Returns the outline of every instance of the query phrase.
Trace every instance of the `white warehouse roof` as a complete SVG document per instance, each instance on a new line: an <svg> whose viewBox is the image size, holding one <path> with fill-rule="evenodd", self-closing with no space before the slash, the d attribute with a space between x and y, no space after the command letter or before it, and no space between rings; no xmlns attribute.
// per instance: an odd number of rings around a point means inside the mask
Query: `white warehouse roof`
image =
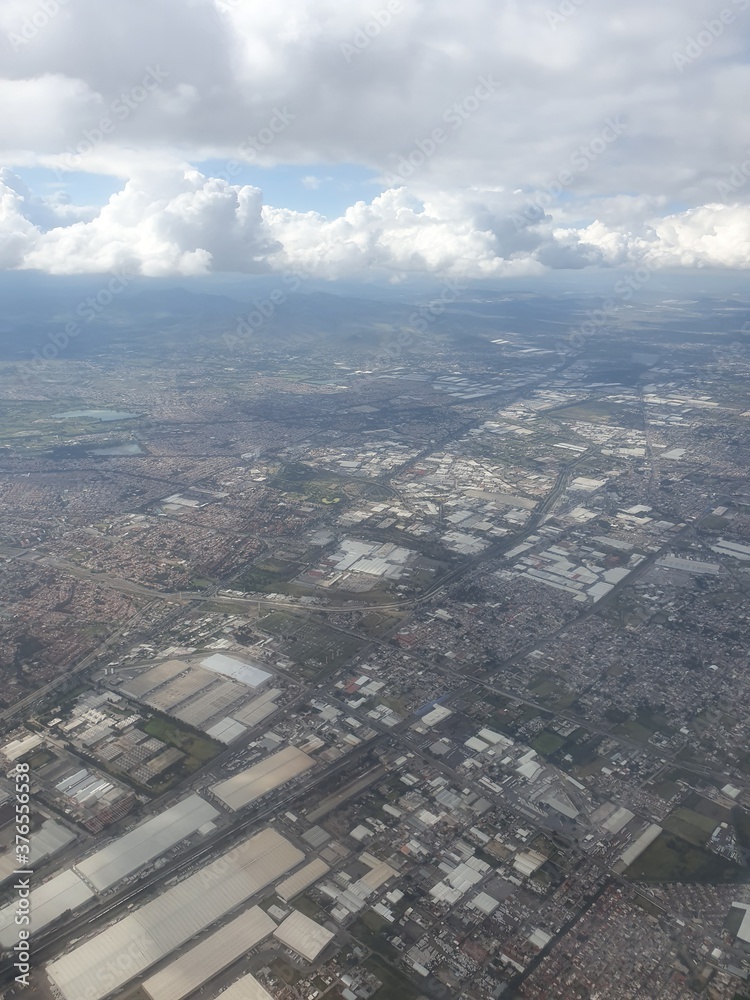
<svg viewBox="0 0 750 1000"><path fill-rule="evenodd" d="M279 925L274 934L277 939L309 962L314 961L336 935L297 910L295 911Z"/></svg>
<svg viewBox="0 0 750 1000"><path fill-rule="evenodd" d="M315 858L279 884L276 890L277 894L283 901L287 902L316 882L330 871L329 866L319 858Z"/></svg>
<svg viewBox="0 0 750 1000"><path fill-rule="evenodd" d="M72 870L68 869L31 891L30 901L31 924L26 928L36 934L68 910L75 910L94 897L92 890ZM15 923L17 901L14 900L0 911L0 947L4 949L12 948L17 941L19 928Z"/></svg>
<svg viewBox="0 0 750 1000"><path fill-rule="evenodd" d="M201 665L207 669L240 682L251 688L258 688L272 678L272 674L255 665L249 664L221 653L216 653L201 661Z"/></svg>
<svg viewBox="0 0 750 1000"><path fill-rule="evenodd" d="M50 856L56 853L76 839L76 834L54 820L47 819L42 824L39 830L30 835L30 851L28 867L34 867ZM16 855L11 851L6 851L0 858L0 884L10 878L19 866L16 860Z"/></svg>
<svg viewBox="0 0 750 1000"><path fill-rule="evenodd" d="M166 852L173 846L219 816L219 812L197 794L193 794L165 811L145 821L131 831L74 866L96 889L102 891Z"/></svg>
<svg viewBox="0 0 750 1000"><path fill-rule="evenodd" d="M47 974L66 1000L100 1000L142 973L304 860L304 854L270 827L215 859L203 868L47 966Z"/></svg>
<svg viewBox="0 0 750 1000"><path fill-rule="evenodd" d="M255 906L247 910L142 983L142 987L152 1000L182 1000L224 970L274 931L277 924L259 907Z"/></svg>
<svg viewBox="0 0 750 1000"><path fill-rule="evenodd" d="M211 791L232 810L239 810L271 791L286 783L314 766L313 759L295 747L289 747L270 755L260 762L212 786Z"/></svg>
<svg viewBox="0 0 750 1000"><path fill-rule="evenodd" d="M441 722L452 714L452 711L444 706L438 705L422 717L420 721L431 728Z"/></svg>
<svg viewBox="0 0 750 1000"><path fill-rule="evenodd" d="M239 722L232 718L226 717L205 731L208 736L225 744L231 743L247 732L247 728Z"/></svg>
<svg viewBox="0 0 750 1000"><path fill-rule="evenodd" d="M219 995L215 1000L275 1000L250 973L233 984L226 990Z"/></svg>

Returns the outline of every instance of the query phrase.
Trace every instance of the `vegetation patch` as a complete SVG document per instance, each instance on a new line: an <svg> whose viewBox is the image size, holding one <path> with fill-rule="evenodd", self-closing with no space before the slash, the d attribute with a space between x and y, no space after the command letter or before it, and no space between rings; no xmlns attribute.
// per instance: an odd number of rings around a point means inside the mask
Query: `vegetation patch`
<svg viewBox="0 0 750 1000"><path fill-rule="evenodd" d="M538 734L531 742L530 746L543 756L550 756L566 744L566 739L552 732L545 730Z"/></svg>
<svg viewBox="0 0 750 1000"><path fill-rule="evenodd" d="M715 828L717 824L712 818L702 815L695 811L687 808L678 808L664 822L664 828L698 847L705 845Z"/></svg>
<svg viewBox="0 0 750 1000"><path fill-rule="evenodd" d="M410 1000L416 1000L421 994L412 981L404 974L388 965L376 956L374 955L365 961L364 966L384 984L374 995L372 1000Z"/></svg>
<svg viewBox="0 0 750 1000"><path fill-rule="evenodd" d="M164 719L156 717L149 720L141 727L144 732L161 740L165 743L178 749L187 755L186 760L181 763L190 774L211 759L222 749L219 744L209 738L200 736Z"/></svg>
<svg viewBox="0 0 750 1000"><path fill-rule="evenodd" d="M726 883L739 881L743 876L744 870L737 865L701 847L696 847L680 837L666 831L661 834L625 872L626 877L633 880L653 882Z"/></svg>

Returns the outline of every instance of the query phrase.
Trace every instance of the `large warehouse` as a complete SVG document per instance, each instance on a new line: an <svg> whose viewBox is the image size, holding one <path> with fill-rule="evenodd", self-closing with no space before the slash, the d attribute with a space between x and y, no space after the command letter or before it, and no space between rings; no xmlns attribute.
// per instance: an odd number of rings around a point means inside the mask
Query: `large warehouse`
<svg viewBox="0 0 750 1000"><path fill-rule="evenodd" d="M250 973L234 983L226 990L220 994L217 1000L275 1000Z"/></svg>
<svg viewBox="0 0 750 1000"><path fill-rule="evenodd" d="M141 673L133 679L121 685L121 690L139 699L144 695L188 670L190 665L182 661L176 660L168 660Z"/></svg>
<svg viewBox="0 0 750 1000"><path fill-rule="evenodd" d="M274 935L278 940L309 962L313 962L336 935L299 911L295 911L275 929Z"/></svg>
<svg viewBox="0 0 750 1000"><path fill-rule="evenodd" d="M275 931L276 923L259 907L255 906L247 910L162 969L143 983L142 987L152 1000L182 1000L208 982Z"/></svg>
<svg viewBox="0 0 750 1000"><path fill-rule="evenodd" d="M48 965L47 974L66 1000L99 1000L141 974L202 931L302 862L305 855L270 827L232 849L121 920Z"/></svg>
<svg viewBox="0 0 750 1000"><path fill-rule="evenodd" d="M314 766L313 758L294 747L287 747L256 764L211 787L212 793L232 811L240 810L269 792L285 784Z"/></svg>
<svg viewBox="0 0 750 1000"><path fill-rule="evenodd" d="M38 830L30 835L30 853L28 866L33 868L71 843L76 839L76 834L72 832L54 820L46 819ZM0 858L0 884L13 877L14 873L19 866L14 851L6 851Z"/></svg>
<svg viewBox="0 0 750 1000"><path fill-rule="evenodd" d="M272 674L258 666L241 661L221 653L216 653L201 661L201 667L238 681L250 688L258 690L271 679Z"/></svg>
<svg viewBox="0 0 750 1000"><path fill-rule="evenodd" d="M276 889L277 894L282 901L287 902L315 883L330 871L329 866L319 858L315 858L279 884Z"/></svg>
<svg viewBox="0 0 750 1000"><path fill-rule="evenodd" d="M30 898L31 923L29 929L36 934L55 920L68 910L75 910L94 897L94 893L77 874L68 869L32 890ZM11 948L18 940L19 927L15 923L17 901L15 900L0 910L0 948L5 949Z"/></svg>
<svg viewBox="0 0 750 1000"><path fill-rule="evenodd" d="M140 869L175 845L218 817L220 813L197 794L192 794L174 806L142 823L134 829L84 860L75 865L75 870L98 890L103 891L128 875Z"/></svg>

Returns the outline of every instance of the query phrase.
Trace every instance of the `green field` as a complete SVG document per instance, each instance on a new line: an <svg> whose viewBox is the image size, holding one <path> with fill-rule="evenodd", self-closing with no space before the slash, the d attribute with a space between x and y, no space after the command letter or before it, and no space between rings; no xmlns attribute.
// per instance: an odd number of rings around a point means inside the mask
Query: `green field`
<svg viewBox="0 0 750 1000"><path fill-rule="evenodd" d="M27 762L32 772L37 771L55 758L54 754L48 750L44 749L37 751L34 755L27 758Z"/></svg>
<svg viewBox="0 0 750 1000"><path fill-rule="evenodd" d="M340 504L348 499L359 499L382 500L392 496L392 491L382 485L322 469L317 469L303 463L294 463L282 467L277 474L268 484L271 488L297 496L306 501L328 505Z"/></svg>
<svg viewBox="0 0 750 1000"><path fill-rule="evenodd" d="M321 910L317 903L313 899L308 896L303 894L294 898L291 902L294 908L312 919L321 920L321 917L325 918L325 914Z"/></svg>
<svg viewBox="0 0 750 1000"><path fill-rule="evenodd" d="M249 567L238 579L237 583L241 589L248 592L263 593L287 593L289 589L288 584L291 579L298 574L301 567L299 563L289 562L268 558Z"/></svg>
<svg viewBox="0 0 750 1000"><path fill-rule="evenodd" d="M699 815L710 818L713 821L715 826L723 822L730 822L732 815L732 810L696 792L683 802L684 806L695 811Z"/></svg>
<svg viewBox="0 0 750 1000"><path fill-rule="evenodd" d="M62 399L52 402L4 401L0 406L0 445L17 450L40 452L78 442L81 437L97 436L106 441L113 436L128 435L139 426L139 419L126 419L106 422L84 417L62 419L52 416L56 413L85 410L93 405L82 399Z"/></svg>
<svg viewBox="0 0 750 1000"><path fill-rule="evenodd" d="M577 421L608 424L614 421L621 426L627 426L628 422L625 418L629 411L624 405L606 400L593 399L588 401L545 411L545 416L554 418L565 422L572 421Z"/></svg>
<svg viewBox="0 0 750 1000"><path fill-rule="evenodd" d="M382 929L388 925L386 920L371 910L367 910L350 928L350 933L369 949L392 960L397 958L398 952L381 934Z"/></svg>
<svg viewBox="0 0 750 1000"><path fill-rule="evenodd" d="M148 735L156 737L171 746L178 748L187 755L186 760L182 762L182 766L188 773L192 773L216 755L222 748L218 743L206 737L202 737L187 730L172 722L157 717L149 720L142 728Z"/></svg>
<svg viewBox="0 0 750 1000"><path fill-rule="evenodd" d="M715 820L688 808L677 808L664 822L664 828L698 847L704 846L718 824Z"/></svg>
<svg viewBox="0 0 750 1000"><path fill-rule="evenodd" d="M615 732L636 741L644 743L648 741L653 732L634 720L630 720L616 727Z"/></svg>
<svg viewBox="0 0 750 1000"><path fill-rule="evenodd" d="M626 871L625 875L628 879L655 882L686 882L725 883L739 881L744 873L742 868L702 848L696 847L684 840L668 832L663 832Z"/></svg>
<svg viewBox="0 0 750 1000"><path fill-rule="evenodd" d="M662 779L650 784L649 789L662 798L669 800L679 793L680 787L672 781Z"/></svg>
<svg viewBox="0 0 750 1000"><path fill-rule="evenodd" d="M300 666L304 676L311 678L331 673L338 669L359 651L363 644L360 640L337 631L312 619L298 618L279 612L272 612L258 619L257 627L269 635L282 636L285 640L284 651L287 656Z"/></svg>
<svg viewBox="0 0 750 1000"><path fill-rule="evenodd" d="M562 747L567 742L565 738L547 730L538 734L530 743L531 747L537 751L541 756L550 756Z"/></svg>

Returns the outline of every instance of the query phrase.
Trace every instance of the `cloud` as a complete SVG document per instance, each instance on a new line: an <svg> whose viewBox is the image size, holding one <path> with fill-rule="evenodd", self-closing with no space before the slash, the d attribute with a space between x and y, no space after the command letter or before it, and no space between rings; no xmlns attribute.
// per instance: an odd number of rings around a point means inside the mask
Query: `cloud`
<svg viewBox="0 0 750 1000"><path fill-rule="evenodd" d="M633 0L624 7L609 0L566 5L550 0L402 0L375 31L372 18L390 5L363 0L288 0L281 6L249 0L107 0L6 0L0 7L0 98L7 110L0 121L0 160L12 168L39 165L122 177L126 188L96 215L59 204L31 206L28 195L8 194L3 217L4 260L55 271L127 265L147 273L269 269L297 258L318 259L320 272L406 274L419 270L495 276L535 268L578 267L651 255L677 265L745 266L741 260L750 183L727 182L748 158L750 69L744 56L750 36L749 0L721 0L731 17L718 22L702 0ZM191 175L191 164L213 159L259 165L299 164L309 169L303 181L313 191L331 164L355 164L382 178L399 175L408 191L352 206L337 220L299 215L282 206L261 209L258 192ZM614 118L628 126L548 201L542 199L580 150L590 146ZM247 143L271 122L278 109L289 109L289 123L268 142ZM437 128L446 135L407 177L397 171L403 160L428 147ZM530 202L543 206L537 217L513 221ZM481 77L497 82L479 102L474 96ZM87 152L72 161L70 151L83 146Z"/></svg>
<svg viewBox="0 0 750 1000"><path fill-rule="evenodd" d="M93 218L75 219L74 209L52 198L47 201L32 198L21 181L7 170L0 174L0 267L40 270L56 274L123 272L152 276L191 275L230 272L262 274L298 268L323 280L349 279L394 281L423 276L481 279L538 275L549 269L646 264L657 267L750 267L750 206L708 205L661 217L653 217L630 228L603 218L584 226L559 223L550 214L519 227L517 214L503 192L443 192L421 202L404 187L389 190L369 202L359 201L337 218L263 205L260 189L204 176L194 169L144 172L128 181Z"/></svg>
<svg viewBox="0 0 750 1000"><path fill-rule="evenodd" d="M203 177L198 171L172 172L147 174L131 179L92 220L54 228L46 232L21 226L18 203L8 224L27 236L22 260L15 265L60 274L121 271L152 276L204 274L213 271L262 272L279 248L263 223L261 193L256 187L232 187L222 180Z"/></svg>
<svg viewBox="0 0 750 1000"><path fill-rule="evenodd" d="M739 269L750 269L750 205L727 206L718 204L710 204L653 220L638 234L608 229L598 222L578 232L578 237L601 250L603 262L611 265L644 264L654 267L674 268L711 267Z"/></svg>

